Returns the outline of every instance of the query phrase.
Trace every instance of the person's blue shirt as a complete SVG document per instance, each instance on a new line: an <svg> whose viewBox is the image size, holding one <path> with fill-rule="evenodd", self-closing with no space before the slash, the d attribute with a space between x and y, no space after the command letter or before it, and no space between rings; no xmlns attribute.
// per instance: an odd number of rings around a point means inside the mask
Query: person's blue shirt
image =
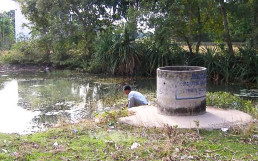
<svg viewBox="0 0 258 161"><path fill-rule="evenodd" d="M130 93L128 95L128 102L129 100L128 107L130 108L135 106L146 105L148 104L148 102L145 96L139 92L135 91L130 91Z"/></svg>

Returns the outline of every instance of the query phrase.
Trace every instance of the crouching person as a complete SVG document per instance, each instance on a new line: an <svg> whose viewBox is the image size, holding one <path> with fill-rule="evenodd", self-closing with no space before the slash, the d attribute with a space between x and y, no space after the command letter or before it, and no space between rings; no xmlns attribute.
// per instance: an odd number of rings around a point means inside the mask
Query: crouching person
<svg viewBox="0 0 258 161"><path fill-rule="evenodd" d="M131 91L131 87L129 85L125 85L127 86L124 86L124 92L127 96L128 94L128 108L129 108L142 105L147 105L148 103L148 102L145 96L139 92L135 91Z"/></svg>

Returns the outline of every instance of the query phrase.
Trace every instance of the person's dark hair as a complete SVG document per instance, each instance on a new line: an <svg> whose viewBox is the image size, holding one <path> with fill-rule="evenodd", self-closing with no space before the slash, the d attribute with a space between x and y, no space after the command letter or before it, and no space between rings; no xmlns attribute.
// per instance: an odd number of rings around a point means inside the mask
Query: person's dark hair
<svg viewBox="0 0 258 161"><path fill-rule="evenodd" d="M124 91L128 90L131 91L131 87L129 85L125 85L124 87Z"/></svg>

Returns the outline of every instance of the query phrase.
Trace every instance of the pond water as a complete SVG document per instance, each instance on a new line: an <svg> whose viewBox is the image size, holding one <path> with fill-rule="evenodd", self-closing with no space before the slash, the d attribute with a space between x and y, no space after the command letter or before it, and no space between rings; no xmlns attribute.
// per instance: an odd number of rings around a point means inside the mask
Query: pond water
<svg viewBox="0 0 258 161"><path fill-rule="evenodd" d="M78 73L67 71L55 71L50 73L40 72L31 72L9 73L0 73L0 132L7 133L13 133L26 134L44 130L49 127L65 122L73 123L88 118L93 117L95 112L100 112L109 110L113 108L118 108L123 107L127 99L122 90L122 86L127 83L132 84L134 88L147 95L147 98L151 98L155 97L156 85L155 79L151 79L141 78L134 80L119 78L114 78ZM216 91L220 90L237 92L245 87L237 86L220 86L208 85L207 90L210 91Z"/></svg>
<svg viewBox="0 0 258 161"><path fill-rule="evenodd" d="M126 96L123 94L122 87L126 82L130 82L135 87L140 90L149 89L155 92L155 80L147 79L141 79L141 81L129 80L121 78L106 78L102 76L97 76L66 71L57 71L49 73L42 72L12 73L0 73L0 132L7 133L14 133L25 134L40 131L63 122L68 122L72 123L77 122L83 119L93 117L95 111L99 112L121 107L126 103Z"/></svg>

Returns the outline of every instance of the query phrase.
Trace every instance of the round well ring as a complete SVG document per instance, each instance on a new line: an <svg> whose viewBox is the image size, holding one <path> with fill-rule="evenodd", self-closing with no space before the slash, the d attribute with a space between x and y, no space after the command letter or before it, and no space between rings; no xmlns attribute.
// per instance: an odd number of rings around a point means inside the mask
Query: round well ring
<svg viewBox="0 0 258 161"><path fill-rule="evenodd" d="M161 67L157 69L157 104L159 113L166 115L196 115L204 113L206 110L206 68L197 66L167 66L165 67Z"/></svg>

